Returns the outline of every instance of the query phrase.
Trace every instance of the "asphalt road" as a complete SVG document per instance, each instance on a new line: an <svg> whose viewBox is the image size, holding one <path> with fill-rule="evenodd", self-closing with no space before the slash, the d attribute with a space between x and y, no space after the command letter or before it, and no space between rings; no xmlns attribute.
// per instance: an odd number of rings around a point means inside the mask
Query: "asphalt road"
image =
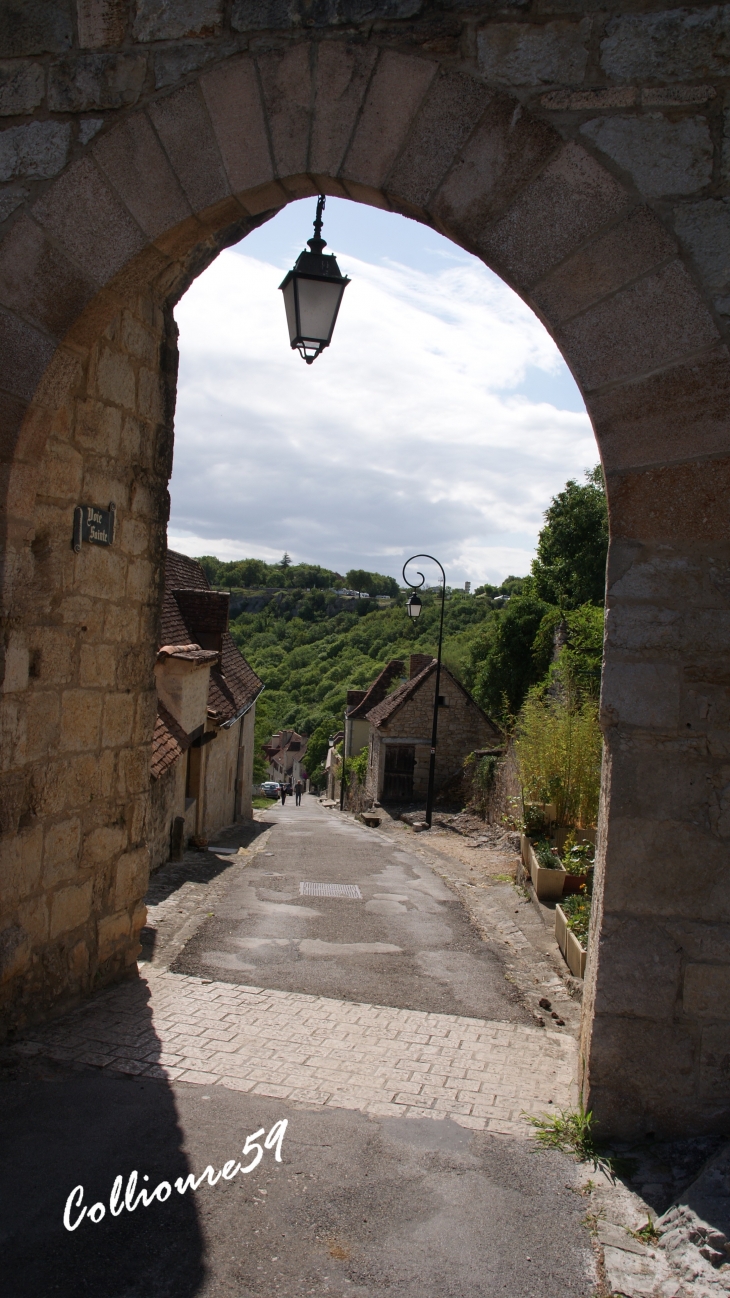
<svg viewBox="0 0 730 1298"><path fill-rule="evenodd" d="M107 1069L20 1059L7 1051L0 1070L0 1289L1 1298L377 1298L589 1298L597 1291L589 1236L582 1223L586 1203L575 1189L575 1164L562 1154L538 1151L531 1141L466 1129L450 1119L385 1118L211 1086L116 1075ZM348 824L308 802L271 812L272 833L250 866L231 868L214 908L172 967L209 978L426 1010L529 1022L493 949L477 937L459 903L423 862L369 830ZM130 1202L157 1186L241 1159L245 1137L287 1119L279 1163L269 1148L254 1171L183 1193L161 1186L159 1199L111 1214L110 1193L118 1176L123 1199L133 1171L138 1177ZM299 883L303 881L357 883L362 901L300 896ZM104 1204L103 1220L76 1219L83 1205ZM83 1187L83 1202L72 1201L66 1230L63 1209L76 1186ZM139 998L139 1032L150 1030L144 995Z"/></svg>
<svg viewBox="0 0 730 1298"><path fill-rule="evenodd" d="M481 939L457 897L423 861L375 831L322 809L312 797L305 797L300 808L289 801L283 808L275 804L265 818L273 825L269 840L252 865L235 872L226 896L172 964L173 971L273 988L431 1012L450 1013L533 1024L513 985L505 979L499 951ZM301 895L300 883L357 884L363 899Z"/></svg>
<svg viewBox="0 0 730 1298"><path fill-rule="evenodd" d="M586 1204L570 1186L575 1169L563 1155L535 1152L528 1143L466 1130L450 1120L374 1119L347 1110L314 1110L261 1096L139 1079L115 1079L89 1069L71 1073L49 1067L40 1074L1 1084L0 1179L3 1206L0 1233L0 1290L5 1298L296 1298L302 1295L369 1298L392 1293L407 1298L585 1298L594 1293L589 1237L581 1222ZM262 1128L267 1132L282 1118L289 1119L278 1164L271 1149L252 1173L155 1202L93 1224L86 1216L72 1232L63 1227L64 1204L73 1187L84 1186L84 1204L107 1203L116 1175L122 1175L125 1190L132 1170L147 1188L240 1158L244 1137Z"/></svg>

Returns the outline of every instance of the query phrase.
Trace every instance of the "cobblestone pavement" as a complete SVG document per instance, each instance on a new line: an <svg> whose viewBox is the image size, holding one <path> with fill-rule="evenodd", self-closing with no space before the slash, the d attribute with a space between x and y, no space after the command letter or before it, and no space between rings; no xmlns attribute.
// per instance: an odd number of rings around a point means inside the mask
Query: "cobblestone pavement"
<svg viewBox="0 0 730 1298"><path fill-rule="evenodd" d="M571 1038L540 1029L450 1015L396 1009L211 981L149 969L144 979L111 988L63 1019L34 1034L17 1047L21 1053L100 1067L109 1071L210 1085L309 1104L355 1109L382 1117L451 1117L461 1126L524 1138L530 1131L521 1114L571 1103L576 1048Z"/></svg>

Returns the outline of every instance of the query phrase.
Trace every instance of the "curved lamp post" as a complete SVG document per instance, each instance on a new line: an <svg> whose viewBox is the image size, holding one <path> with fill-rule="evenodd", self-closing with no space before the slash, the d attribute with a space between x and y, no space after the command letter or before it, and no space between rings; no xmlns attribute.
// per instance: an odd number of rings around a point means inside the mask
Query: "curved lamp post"
<svg viewBox="0 0 730 1298"><path fill-rule="evenodd" d="M307 364L312 364L314 360L330 343L344 291L350 278L341 275L335 256L323 252L327 242L321 238L322 214L326 201L324 195L319 195L313 237L307 241L310 251L304 250L279 287L283 293L291 347L298 350Z"/></svg>
<svg viewBox="0 0 730 1298"><path fill-rule="evenodd" d="M417 592L424 585L425 579L422 573L417 573L420 579L419 583L413 583L406 577L406 569L410 563L420 558L426 558L438 565L442 578L441 608L435 688L429 770L426 815L426 823L431 829L433 808L438 720L439 696L444 615L445 595L445 572L439 561L432 556L425 554L414 555L404 564L402 573L404 581L413 590L406 607L409 616L414 619L418 618L422 610L422 602Z"/></svg>

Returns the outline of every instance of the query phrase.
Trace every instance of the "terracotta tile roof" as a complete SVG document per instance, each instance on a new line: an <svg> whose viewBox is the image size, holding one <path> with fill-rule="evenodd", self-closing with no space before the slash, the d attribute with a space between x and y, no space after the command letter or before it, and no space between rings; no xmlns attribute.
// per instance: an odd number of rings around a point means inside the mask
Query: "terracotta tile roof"
<svg viewBox="0 0 730 1298"><path fill-rule="evenodd" d="M185 620L184 614L189 615L198 606L188 593L181 601L182 609L172 592L210 591L209 583L201 566L195 560L169 549L166 558L165 587L162 616L162 643L166 648L180 646L191 652L191 644L195 642L198 653L205 654L208 661L209 650L201 650L196 641L195 633ZM263 688L263 684L237 648L229 632L225 629L221 635L220 666L213 666L211 670L208 704L208 714L220 725L232 720L251 705ZM217 604L223 598L218 592L218 599L212 602ZM208 606L211 601L200 601ZM197 628L201 633L206 628Z"/></svg>
<svg viewBox="0 0 730 1298"><path fill-rule="evenodd" d="M367 714L367 720L376 727L383 725L414 695L436 670L436 659L432 659L417 675L400 686ZM496 739L501 737L498 729L469 693L455 678L442 663L441 670L442 679L447 678L478 710L492 728Z"/></svg>
<svg viewBox="0 0 730 1298"><path fill-rule="evenodd" d="M162 645L157 654L157 661L164 661L168 656L189 661L204 662L217 662L219 657L218 652L213 650L203 650L196 643L182 645Z"/></svg>
<svg viewBox="0 0 730 1298"><path fill-rule="evenodd" d="M178 760L190 746L191 740L183 729L158 699L156 721L153 734L151 769L152 778L157 779Z"/></svg>
<svg viewBox="0 0 730 1298"><path fill-rule="evenodd" d="M436 670L436 659L432 659L430 663L420 672L410 680L406 681L374 707L367 712L367 721L376 726L380 726L399 710L417 691L430 675ZM443 666L441 671L445 673Z"/></svg>
<svg viewBox="0 0 730 1298"><path fill-rule="evenodd" d="M394 679L405 674L405 663L401 660L391 660L381 672L369 688L355 704L347 710L347 716L351 719L365 718L371 710L385 698L387 691Z"/></svg>

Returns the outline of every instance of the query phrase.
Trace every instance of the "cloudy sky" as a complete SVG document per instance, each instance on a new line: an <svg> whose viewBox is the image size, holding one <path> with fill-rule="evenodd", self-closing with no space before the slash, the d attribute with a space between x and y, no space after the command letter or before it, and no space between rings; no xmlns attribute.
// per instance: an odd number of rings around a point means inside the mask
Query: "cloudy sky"
<svg viewBox="0 0 730 1298"><path fill-rule="evenodd" d="M437 234L399 216L328 198L323 232L343 271L350 276L331 346L309 367L289 347L280 282L311 234L316 201L297 202L217 260L192 286L175 311L181 334L170 545L189 554L279 559L285 549L297 561L315 561L344 573L353 566L399 575L404 558L420 550L441 558L449 584L492 582L527 573L545 508L554 492L598 460L594 439L580 395L553 342L527 307L482 264Z"/></svg>

